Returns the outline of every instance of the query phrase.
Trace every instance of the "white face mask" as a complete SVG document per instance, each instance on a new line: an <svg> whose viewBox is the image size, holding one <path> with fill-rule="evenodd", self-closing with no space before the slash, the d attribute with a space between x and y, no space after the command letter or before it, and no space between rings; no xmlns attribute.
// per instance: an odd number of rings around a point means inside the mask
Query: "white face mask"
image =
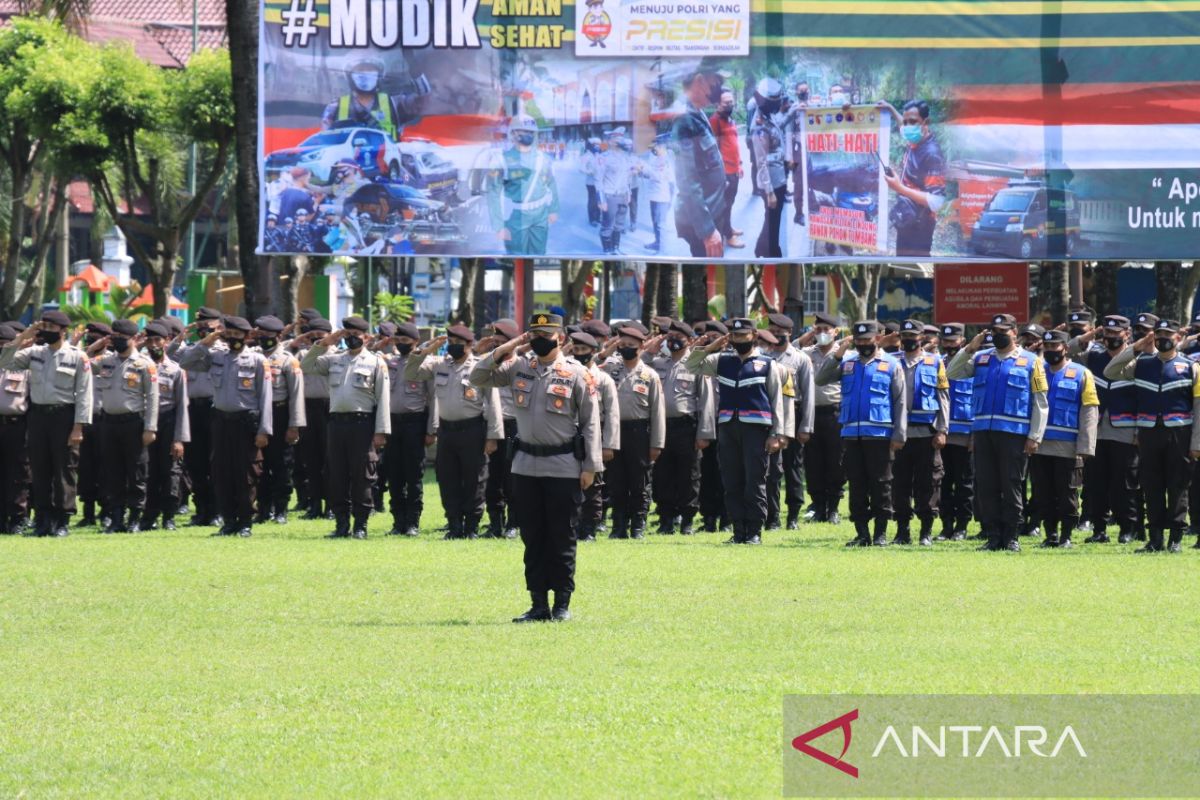
<svg viewBox="0 0 1200 800"><path fill-rule="evenodd" d="M817 334L816 339L819 346L827 346L833 343L834 338L832 333L823 332Z"/></svg>

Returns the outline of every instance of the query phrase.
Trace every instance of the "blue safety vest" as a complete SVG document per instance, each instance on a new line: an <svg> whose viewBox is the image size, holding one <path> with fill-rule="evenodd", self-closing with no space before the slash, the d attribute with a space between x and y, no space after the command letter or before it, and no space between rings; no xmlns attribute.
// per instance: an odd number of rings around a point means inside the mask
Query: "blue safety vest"
<svg viewBox="0 0 1200 800"><path fill-rule="evenodd" d="M1110 381L1104 377L1104 370L1112 360L1112 356L1105 350L1096 351L1087 352L1087 365L1092 374L1097 391L1100 414L1108 413L1110 424L1116 428L1136 426L1136 401L1134 380L1122 380Z"/></svg>
<svg viewBox="0 0 1200 800"><path fill-rule="evenodd" d="M909 424L928 425L934 424L939 406L938 399L938 378L941 359L936 355L928 354L922 356L913 369L912 405L909 410L908 419Z"/></svg>
<svg viewBox="0 0 1200 800"><path fill-rule="evenodd" d="M1068 364L1057 372L1047 370L1048 386L1048 416L1044 438L1048 440L1073 441L1077 440L1082 394L1085 383L1084 368L1080 365Z"/></svg>
<svg viewBox="0 0 1200 800"><path fill-rule="evenodd" d="M973 399L973 380L969 379L949 380L950 388L949 392L950 412L949 434L970 435L974 418Z"/></svg>
<svg viewBox="0 0 1200 800"><path fill-rule="evenodd" d="M844 359L841 365L842 372L841 383L842 400L839 418L842 438L872 437L877 438L891 438L893 433L892 404L891 395L894 376L901 366L895 358L880 352L878 357L864 363L856 352Z"/></svg>
<svg viewBox="0 0 1200 800"><path fill-rule="evenodd" d="M723 354L718 361L719 406L718 423L739 420L746 423L768 425L773 424L773 412L766 386L767 377L774 362L759 353L745 360L734 354Z"/></svg>
<svg viewBox="0 0 1200 800"><path fill-rule="evenodd" d="M1007 358L997 357L994 348L978 352L974 357L973 402L974 418L971 431L996 431L1025 435L1029 434L1032 405L1032 380L1037 356L1020 348Z"/></svg>
<svg viewBox="0 0 1200 800"><path fill-rule="evenodd" d="M1153 428L1161 420L1163 425L1169 427L1192 425L1193 382L1192 361L1183 356L1177 355L1165 361L1156 355L1144 355L1137 358L1134 373L1137 427Z"/></svg>

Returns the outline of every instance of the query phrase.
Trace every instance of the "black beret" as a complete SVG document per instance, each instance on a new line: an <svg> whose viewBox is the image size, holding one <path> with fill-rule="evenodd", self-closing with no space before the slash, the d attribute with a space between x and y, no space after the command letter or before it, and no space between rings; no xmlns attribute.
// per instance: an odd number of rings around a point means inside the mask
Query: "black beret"
<svg viewBox="0 0 1200 800"><path fill-rule="evenodd" d="M315 308L307 308L300 310L299 315L301 319L308 321L323 318L323 314Z"/></svg>
<svg viewBox="0 0 1200 800"><path fill-rule="evenodd" d="M900 324L895 321L887 321L882 324L883 330L890 334L895 333L899 333L900 329Z"/></svg>
<svg viewBox="0 0 1200 800"><path fill-rule="evenodd" d="M768 315L768 321L772 324L789 331L794 328L794 322L789 316L779 313L773 313Z"/></svg>
<svg viewBox="0 0 1200 800"><path fill-rule="evenodd" d="M41 318L42 321L66 327L71 326L70 318L64 312L55 310L47 310L42 313Z"/></svg>
<svg viewBox="0 0 1200 800"><path fill-rule="evenodd" d="M125 336L132 336L137 334L139 329L137 323L128 319L118 319L113 322L111 327L114 335Z"/></svg>
<svg viewBox="0 0 1200 800"><path fill-rule="evenodd" d="M224 317L224 326L228 329L238 330L246 332L250 332L253 328L246 319L238 316L229 315Z"/></svg>
<svg viewBox="0 0 1200 800"><path fill-rule="evenodd" d="M651 318L651 325L658 329L661 332L666 332L669 328L673 319L666 316L655 316Z"/></svg>
<svg viewBox="0 0 1200 800"><path fill-rule="evenodd" d="M828 325L834 327L839 327L839 322L835 316L824 312L816 312L814 315L814 323Z"/></svg>
<svg viewBox="0 0 1200 800"><path fill-rule="evenodd" d="M256 319L254 324L256 328L269 333L281 333L285 327L284 323L276 317L271 315L265 315Z"/></svg>
<svg viewBox="0 0 1200 800"><path fill-rule="evenodd" d="M880 323L874 320L860 320L852 325L852 332L854 336L873 336L878 334L880 330Z"/></svg>
<svg viewBox="0 0 1200 800"><path fill-rule="evenodd" d="M386 321L378 324L377 329L379 334L385 337L391 337L396 335L397 327L395 323Z"/></svg>
<svg viewBox="0 0 1200 800"><path fill-rule="evenodd" d="M646 340L646 334L629 323L623 323L617 326L615 333L619 336L626 336L641 341Z"/></svg>
<svg viewBox="0 0 1200 800"><path fill-rule="evenodd" d="M729 333L727 326L722 322L718 320L709 320L707 324L709 332L716 332L722 335L725 335Z"/></svg>
<svg viewBox="0 0 1200 800"><path fill-rule="evenodd" d="M901 331L907 333L918 333L916 334L923 333L924 323L918 320L909 319L902 322L901 327Z"/></svg>
<svg viewBox="0 0 1200 800"><path fill-rule="evenodd" d="M453 337L461 339L469 343L473 343L475 339L474 333L468 328L462 325L455 325L448 328L446 332L448 337Z"/></svg>
<svg viewBox="0 0 1200 800"><path fill-rule="evenodd" d="M1044 332L1041 336L1042 341L1049 343L1057 343L1066 344L1069 339L1067 332L1059 330L1050 330Z"/></svg>
<svg viewBox="0 0 1200 800"><path fill-rule="evenodd" d="M581 331L570 334L571 341L578 344L597 349L599 345L593 336L584 331Z"/></svg>
<svg viewBox="0 0 1200 800"><path fill-rule="evenodd" d="M1076 322L1089 323L1093 322L1094 316L1092 312L1087 310L1079 310L1073 311L1068 315L1069 322Z"/></svg>
<svg viewBox="0 0 1200 800"><path fill-rule="evenodd" d="M775 345L779 343L778 338L767 329L759 329L757 332L759 340L770 345Z"/></svg>
<svg viewBox="0 0 1200 800"><path fill-rule="evenodd" d="M1015 317L1009 314L998 314L993 317L991 323L991 328L1005 328L1010 329L1015 328L1016 324Z"/></svg>
<svg viewBox="0 0 1200 800"><path fill-rule="evenodd" d="M680 333L692 339L696 335L695 331L691 326L684 322L673 319L669 328L669 332L673 332Z"/></svg>
<svg viewBox="0 0 1200 800"><path fill-rule="evenodd" d="M633 319L620 322L614 329L621 327L631 327L636 329L644 335L649 335L649 330L640 320Z"/></svg>
<svg viewBox="0 0 1200 800"><path fill-rule="evenodd" d="M965 326L961 323L946 323L941 326L939 332L942 337L946 337L963 336L965 331Z"/></svg>
<svg viewBox="0 0 1200 800"><path fill-rule="evenodd" d="M201 307L198 311L196 317L199 320L219 320L222 318L222 314L217 310L211 307Z"/></svg>
<svg viewBox="0 0 1200 800"><path fill-rule="evenodd" d="M170 332L164 323L156 320L145 325L144 332L147 337L152 337L156 336L165 338L170 336Z"/></svg>
<svg viewBox="0 0 1200 800"><path fill-rule="evenodd" d="M590 334L594 337L597 336L606 337L611 336L612 332L610 326L602 320L593 319L585 322L581 325L581 330Z"/></svg>
<svg viewBox="0 0 1200 800"><path fill-rule="evenodd" d="M0 341L10 341L16 338L17 334L17 331L7 324L0 324Z"/></svg>
<svg viewBox="0 0 1200 800"><path fill-rule="evenodd" d="M88 322L85 328L86 332L98 334L102 336L111 336L113 331L111 327L107 324L102 322Z"/></svg>
<svg viewBox="0 0 1200 800"><path fill-rule="evenodd" d="M741 318L734 318L729 321L728 327L731 332L737 331L756 330L756 326L752 319L743 317Z"/></svg>
<svg viewBox="0 0 1200 800"><path fill-rule="evenodd" d="M370 327L368 322L361 317L355 316L350 316L342 319L342 325L343 329L361 332L368 332Z"/></svg>
<svg viewBox="0 0 1200 800"><path fill-rule="evenodd" d="M1023 326L1021 330L1021 335L1035 335L1040 337L1047 331L1041 324L1030 322Z"/></svg>
<svg viewBox="0 0 1200 800"><path fill-rule="evenodd" d="M1130 326L1130 322L1128 318L1120 315L1109 315L1104 317L1103 322L1103 328L1110 330L1128 330Z"/></svg>
<svg viewBox="0 0 1200 800"><path fill-rule="evenodd" d="M18 334L26 330L27 326L22 322L18 320L10 320L3 323L18 333Z"/></svg>
<svg viewBox="0 0 1200 800"><path fill-rule="evenodd" d="M406 336L415 340L420 340L420 331L414 323L406 322L396 324L396 336Z"/></svg>
<svg viewBox="0 0 1200 800"><path fill-rule="evenodd" d="M332 323L324 318L318 318L310 321L308 327L314 331L320 331L328 333L332 332Z"/></svg>
<svg viewBox="0 0 1200 800"><path fill-rule="evenodd" d="M580 332L582 329L581 325L577 324L570 324L564 327L565 332L569 335L573 333Z"/></svg>
<svg viewBox="0 0 1200 800"><path fill-rule="evenodd" d="M176 333L182 333L185 328L184 323L178 317L167 315L156 320L165 326L170 331Z"/></svg>
<svg viewBox="0 0 1200 800"><path fill-rule="evenodd" d="M520 334L519 329L515 321L510 319L499 319L492 323L492 327L496 335L502 336L507 340L511 340L517 338Z"/></svg>

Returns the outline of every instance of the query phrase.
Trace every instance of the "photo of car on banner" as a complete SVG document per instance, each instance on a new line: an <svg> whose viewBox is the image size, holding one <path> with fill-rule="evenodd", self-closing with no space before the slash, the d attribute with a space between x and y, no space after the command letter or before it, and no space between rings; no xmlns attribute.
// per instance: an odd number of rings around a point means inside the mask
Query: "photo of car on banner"
<svg viewBox="0 0 1200 800"><path fill-rule="evenodd" d="M997 4L928 0L785 2L769 13L763 0L684 3L625 0L445 0L441 2L286 0L264 3L260 43L261 252L265 254L508 256L713 262L954 261L1193 258L1200 221L1200 61L1192 52L1200 30L1200 12L1172 2L1077 3L1050 10L1034 0Z"/></svg>

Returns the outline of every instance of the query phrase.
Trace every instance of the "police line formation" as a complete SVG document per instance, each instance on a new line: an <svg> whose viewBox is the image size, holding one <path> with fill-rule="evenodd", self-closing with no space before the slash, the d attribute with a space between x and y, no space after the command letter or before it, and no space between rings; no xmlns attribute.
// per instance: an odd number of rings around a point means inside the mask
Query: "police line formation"
<svg viewBox="0 0 1200 800"><path fill-rule="evenodd" d="M1055 330L1000 315L970 340L962 324L856 322L842 339L837 319L818 313L813 328L793 341L793 320L774 313L762 330L749 318L688 323L668 318L608 324L596 319L567 327L556 313L534 313L524 334L513 320L497 320L481 340L461 325L422 344L416 326L346 317L339 329L308 308L291 325L269 315L250 321L202 307L190 326L168 316L140 327L128 319L76 328L61 311L46 311L36 324L0 323L0 524L5 533L66 537L80 495L83 526L99 525L106 534L175 527L175 515L192 500L192 524L216 527L215 536L251 536L253 523L285 523L294 491L307 519L333 518L332 538L366 539L369 514L382 510L387 488L394 536L418 536L426 448L437 442L435 470L450 539L478 537L486 510L486 536L523 539L526 581L534 604L518 621L568 618L578 540L643 538L653 498L661 534L731 529L731 544L759 544L764 529L796 529L801 521L837 523L845 483L857 547L911 544L913 518L922 547L937 541L963 541L971 518L978 520L981 549L1020 551L1019 536L1044 535L1043 547L1070 548L1077 531L1090 532L1087 543L1107 543L1114 524L1119 542L1146 541L1138 553L1179 552L1189 519L1200 515L1200 476L1191 467L1200 452L1200 314L1189 329L1151 314L1100 319L1081 309Z"/></svg>

